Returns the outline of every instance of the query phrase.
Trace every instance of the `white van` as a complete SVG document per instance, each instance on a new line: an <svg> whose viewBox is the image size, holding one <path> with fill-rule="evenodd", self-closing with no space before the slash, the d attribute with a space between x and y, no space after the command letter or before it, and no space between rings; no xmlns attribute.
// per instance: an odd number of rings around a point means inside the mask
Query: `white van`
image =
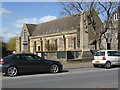
<svg viewBox="0 0 120 90"><path fill-rule="evenodd" d="M120 65L120 51L116 50L100 50L102 51L97 51L94 56L94 60L92 62L94 67L99 67L104 66L106 68L111 68L112 65Z"/></svg>

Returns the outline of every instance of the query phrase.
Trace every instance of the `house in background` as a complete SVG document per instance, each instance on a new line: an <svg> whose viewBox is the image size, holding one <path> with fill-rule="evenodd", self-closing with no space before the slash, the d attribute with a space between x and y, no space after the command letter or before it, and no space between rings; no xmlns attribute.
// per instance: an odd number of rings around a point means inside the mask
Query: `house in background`
<svg viewBox="0 0 120 90"><path fill-rule="evenodd" d="M116 50L120 50L120 25L119 27L120 23L120 7L116 8L116 9L112 14L110 17L111 22L110 20L111 23L109 23L109 27L110 26L108 30L102 35L101 42L101 49L109 49ZM106 24L107 23L104 23L104 27Z"/></svg>
<svg viewBox="0 0 120 90"><path fill-rule="evenodd" d="M91 10L92 14L91 16L95 23L94 27L91 24L89 19L88 18L89 13L90 15L90 11L84 11L81 13L65 17L47 22L39 24L24 24L19 38L17 39L16 44L16 52L28 52L36 54L47 59L60 60L76 60L85 59L92 57L92 55L91 50L95 50L98 49L97 44L98 35L101 31L101 27L102 23L96 12L93 10ZM95 27L96 28L97 28L95 32L93 29Z"/></svg>

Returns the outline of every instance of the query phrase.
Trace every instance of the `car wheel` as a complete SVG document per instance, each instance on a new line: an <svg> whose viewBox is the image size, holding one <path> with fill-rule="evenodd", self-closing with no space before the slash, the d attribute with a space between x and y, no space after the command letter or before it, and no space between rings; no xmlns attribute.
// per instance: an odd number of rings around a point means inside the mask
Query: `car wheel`
<svg viewBox="0 0 120 90"><path fill-rule="evenodd" d="M59 71L59 66L55 64L54 64L50 66L50 72L53 73L58 73Z"/></svg>
<svg viewBox="0 0 120 90"><path fill-rule="evenodd" d="M110 62L106 62L105 66L103 66L107 69L111 68L111 63Z"/></svg>
<svg viewBox="0 0 120 90"><path fill-rule="evenodd" d="M18 73L18 69L15 67L9 67L7 70L6 74L12 77L17 75Z"/></svg>

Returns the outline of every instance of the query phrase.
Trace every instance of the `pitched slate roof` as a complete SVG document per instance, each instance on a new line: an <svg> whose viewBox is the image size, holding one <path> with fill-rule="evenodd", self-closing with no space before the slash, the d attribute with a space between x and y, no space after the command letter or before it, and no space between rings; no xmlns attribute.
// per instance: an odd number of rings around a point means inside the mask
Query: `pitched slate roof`
<svg viewBox="0 0 120 90"><path fill-rule="evenodd" d="M26 24L27 27L29 31L30 35L32 35L35 30L35 29L37 25L35 24Z"/></svg>
<svg viewBox="0 0 120 90"><path fill-rule="evenodd" d="M76 28L78 25L79 27L80 21L80 15L78 14L74 15L73 15L65 17L58 19L43 23L35 25L36 24L27 24L27 26L29 30L31 35L33 36L37 36L42 34L46 34L59 32L65 30L70 30Z"/></svg>

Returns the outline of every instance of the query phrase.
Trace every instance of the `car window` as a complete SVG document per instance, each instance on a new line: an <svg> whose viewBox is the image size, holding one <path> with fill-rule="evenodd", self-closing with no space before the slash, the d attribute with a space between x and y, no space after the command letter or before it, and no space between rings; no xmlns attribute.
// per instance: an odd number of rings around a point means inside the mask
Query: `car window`
<svg viewBox="0 0 120 90"><path fill-rule="evenodd" d="M11 59L20 60L21 59L20 55L16 55Z"/></svg>
<svg viewBox="0 0 120 90"><path fill-rule="evenodd" d="M30 61L31 60L35 60L37 58L35 58L31 55L24 55L25 59Z"/></svg>
<svg viewBox="0 0 120 90"><path fill-rule="evenodd" d="M40 56L33 55L33 57L37 60L41 60L43 58L38 57Z"/></svg>
<svg viewBox="0 0 120 90"><path fill-rule="evenodd" d="M120 56L120 51L108 51L108 56Z"/></svg>
<svg viewBox="0 0 120 90"><path fill-rule="evenodd" d="M105 52L97 52L96 51L95 56L105 56Z"/></svg>
<svg viewBox="0 0 120 90"><path fill-rule="evenodd" d="M13 57L13 55L9 55L5 57L2 58L5 59L9 59Z"/></svg>

